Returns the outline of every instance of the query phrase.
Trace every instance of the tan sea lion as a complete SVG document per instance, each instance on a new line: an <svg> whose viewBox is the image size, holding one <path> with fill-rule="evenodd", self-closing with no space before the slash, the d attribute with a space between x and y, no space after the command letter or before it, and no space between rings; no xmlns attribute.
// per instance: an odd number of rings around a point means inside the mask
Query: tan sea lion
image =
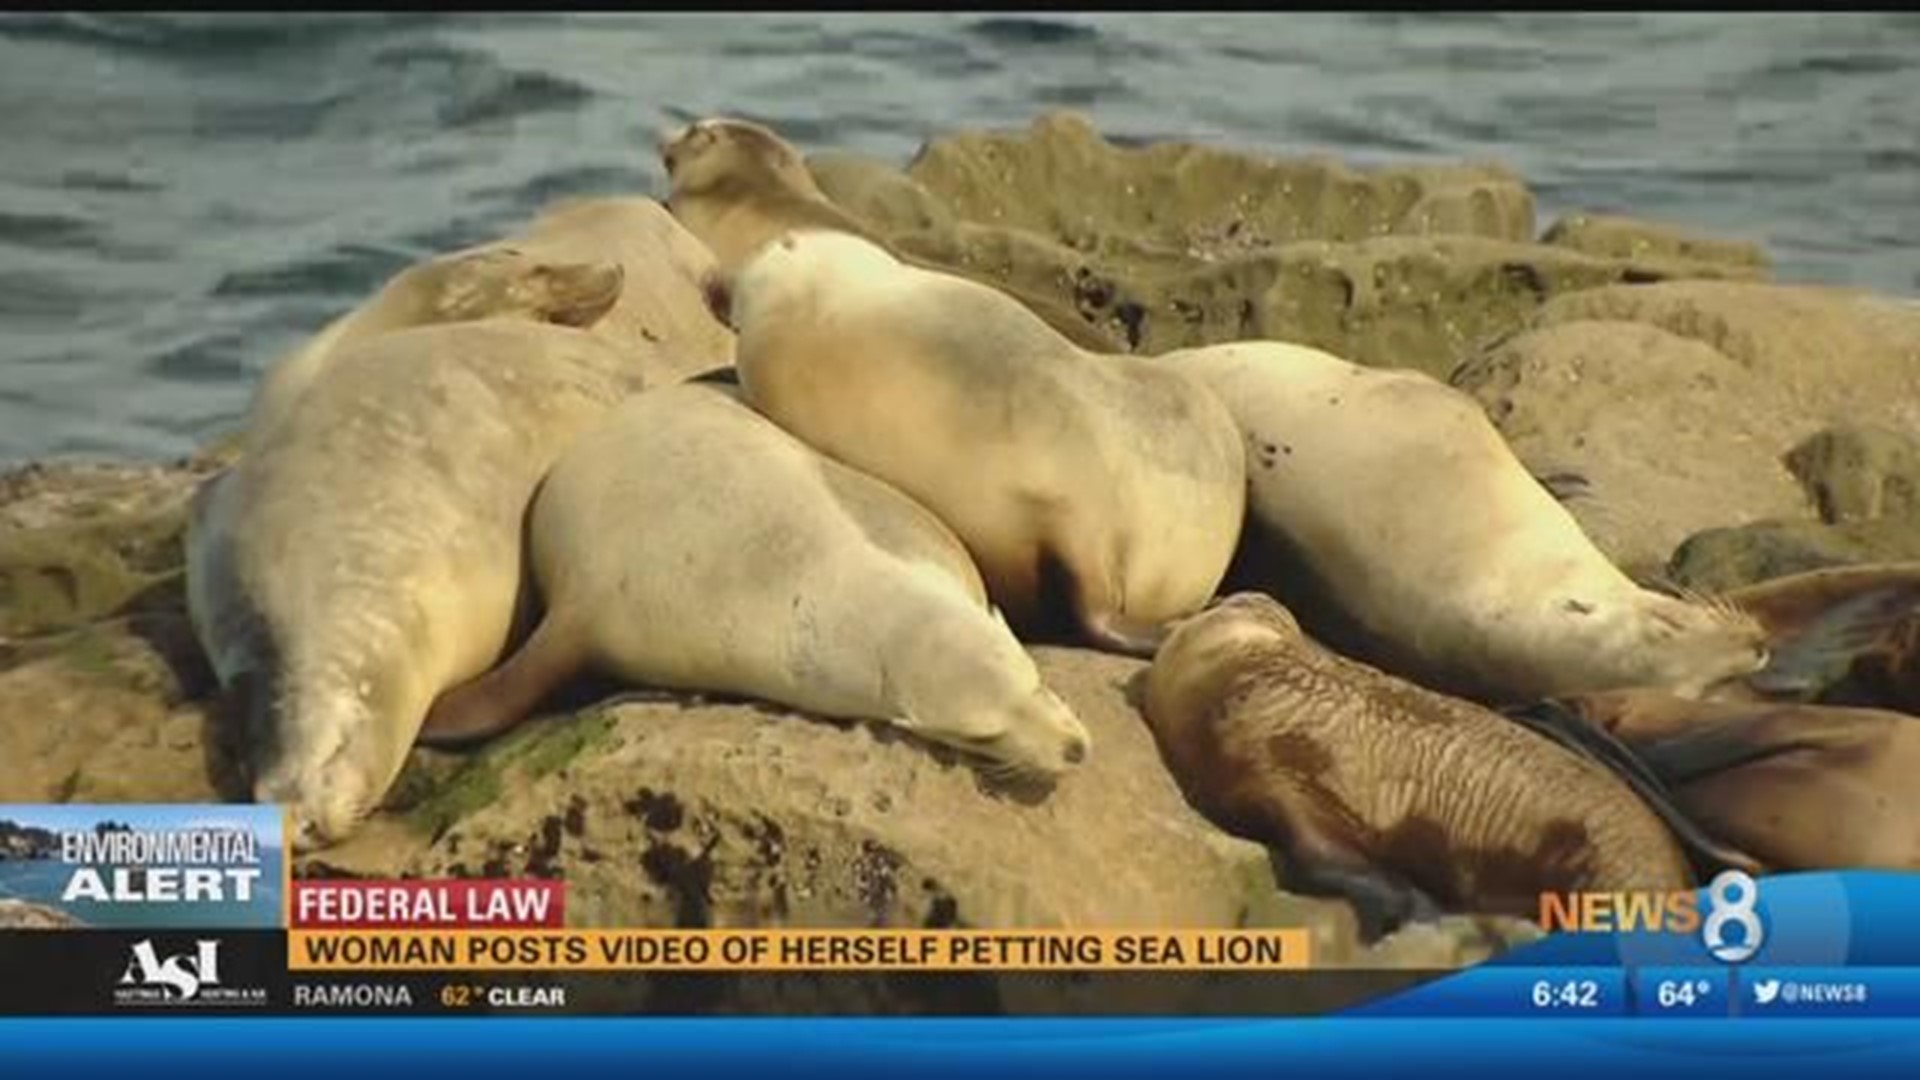
<svg viewBox="0 0 1920 1080"><path fill-rule="evenodd" d="M255 799L291 805L297 848L339 841L385 796L437 694L488 669L504 649L520 592L523 517L539 479L573 436L638 386L643 360L583 331L508 318L393 331L341 349L247 456L200 490L191 504L186 542L189 611L221 686Z"/></svg>
<svg viewBox="0 0 1920 1080"><path fill-rule="evenodd" d="M1568 709L1575 719L1603 729L1627 745L1668 787L1679 808L1706 831L1750 854L1770 871L1865 869L1920 870L1920 798L1914 798L1915 777L1920 777L1920 718L1883 710L1798 704L1702 702L1644 690L1583 695L1547 705Z"/></svg>
<svg viewBox="0 0 1920 1080"><path fill-rule="evenodd" d="M804 443L900 488L950 524L979 564L991 596L1016 627L1031 632L1050 611L1071 611L1086 638L1107 648L1150 656L1167 621L1197 610L1212 596L1232 556L1245 510L1245 462L1230 414L1197 380L1131 356L1097 356L1074 346L1005 294L962 278L905 266L881 248L850 234L807 230L768 244L730 280L716 280L713 298L739 332L736 364L747 401Z"/></svg>
<svg viewBox="0 0 1920 1080"><path fill-rule="evenodd" d="M713 251L724 273L736 270L758 249L785 232L808 229L846 232L892 251L891 246L828 198L811 176L801 152L764 125L734 118L711 118L688 125L662 139L658 150L671 184L671 211ZM893 251L894 256L911 266L954 273L1008 293L1079 347L1099 353L1128 352L1128 345L1060 301L960 267L936 266Z"/></svg>
<svg viewBox="0 0 1920 1080"><path fill-rule="evenodd" d="M1299 606L1306 624L1335 647L1438 690L1497 705L1613 687L1660 687L1696 697L1722 681L1758 670L1767 660L1765 636L1756 622L1728 604L1671 596L1640 587L1600 552L1551 492L1524 468L1474 399L1417 371L1365 368L1316 349L1265 340L1180 350L1149 361L1198 377L1227 405L1245 437L1249 488L1249 534L1230 586L1272 592Z"/></svg>
<svg viewBox="0 0 1920 1080"><path fill-rule="evenodd" d="M615 306L627 286L621 264L604 260L556 261L511 245L488 245L433 258L401 270L358 307L336 319L301 346L274 362L261 377L249 409L247 445L253 445L340 351L382 333L418 326L507 317L571 327L592 326Z"/></svg>
<svg viewBox="0 0 1920 1080"><path fill-rule="evenodd" d="M517 722L563 681L589 667L644 686L750 696L818 714L890 723L982 757L988 772L1026 779L1055 778L1086 756L1090 736L1063 700L1042 685L1034 662L987 603L981 577L958 539L932 514L892 487L818 454L749 408L729 387L688 383L638 394L577 441L545 479L529 517L532 565L548 607L527 645L495 671L441 698L426 723L425 738L446 743L496 734Z"/></svg>
<svg viewBox="0 0 1920 1080"><path fill-rule="evenodd" d="M1283 605L1261 593L1236 593L1177 626L1155 658L1146 678L1145 714L1172 772L1195 807L1230 831L1278 846L1291 866L1290 886L1347 894L1366 913L1430 915L1433 908L1534 916L1541 892L1691 889L1695 879L1685 855L1659 817L1609 770L1469 702L1437 694L1326 650L1306 636Z"/></svg>
<svg viewBox="0 0 1920 1080"><path fill-rule="evenodd" d="M642 350L656 359L658 370L647 371L648 385L664 385L733 361L733 334L703 303L702 282L714 266L713 254L660 203L650 197L627 196L564 199L545 208L534 221L498 243L546 258L618 262L625 270L625 284L610 312L590 325L589 330L621 347Z"/></svg>

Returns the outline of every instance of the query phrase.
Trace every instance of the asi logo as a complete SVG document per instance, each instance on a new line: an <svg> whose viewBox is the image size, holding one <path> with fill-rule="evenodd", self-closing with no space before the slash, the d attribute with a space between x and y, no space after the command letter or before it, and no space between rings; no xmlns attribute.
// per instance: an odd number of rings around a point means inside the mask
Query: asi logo
<svg viewBox="0 0 1920 1080"><path fill-rule="evenodd" d="M237 989L221 985L219 965L220 942L216 940L197 940L194 952L160 957L150 938L134 944L115 993L116 1002L125 1005L265 1005L265 990L257 988Z"/></svg>
<svg viewBox="0 0 1920 1080"><path fill-rule="evenodd" d="M1758 884L1750 875L1738 870L1727 870L1717 875L1710 884L1707 891L1710 908L1701 930L1703 944L1716 959L1728 963L1741 963L1753 957L1765 941L1765 928L1755 908L1758 898ZM1738 931L1730 937L1729 928Z"/></svg>

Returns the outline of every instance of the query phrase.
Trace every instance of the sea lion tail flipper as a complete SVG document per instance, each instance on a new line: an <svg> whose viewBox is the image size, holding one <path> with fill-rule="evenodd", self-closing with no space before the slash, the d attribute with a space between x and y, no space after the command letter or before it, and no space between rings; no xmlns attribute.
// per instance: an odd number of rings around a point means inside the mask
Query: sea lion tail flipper
<svg viewBox="0 0 1920 1080"><path fill-rule="evenodd" d="M1103 648L1125 654L1149 659L1155 656L1171 630L1165 625L1149 625L1132 622L1118 612L1105 611L1101 612L1082 612L1080 621L1084 632L1091 642Z"/></svg>
<svg viewBox="0 0 1920 1080"><path fill-rule="evenodd" d="M1791 730L1791 715L1759 705L1754 712L1702 722L1681 733L1647 741L1636 748L1649 767L1672 783L1681 783L1803 748L1808 740ZM1786 731L1778 727L1781 721L1790 723Z"/></svg>
<svg viewBox="0 0 1920 1080"><path fill-rule="evenodd" d="M1751 688L1769 696L1811 699L1845 676L1856 658L1890 632L1896 623L1920 610L1920 600L1909 585L1896 585L1865 591L1825 607L1809 619L1797 624L1774 619L1762 619L1771 639L1768 664L1745 680Z"/></svg>
<svg viewBox="0 0 1920 1080"><path fill-rule="evenodd" d="M1576 754L1602 766L1620 778L1666 826L1696 864L1716 869L1735 868L1758 874L1760 865L1751 857L1712 836L1680 808L1668 786L1696 776L1667 770L1665 761L1656 761L1643 743L1630 748L1610 732L1586 720L1577 710L1560 701L1550 700L1504 711L1508 718Z"/></svg>
<svg viewBox="0 0 1920 1080"><path fill-rule="evenodd" d="M709 369L684 380L691 383L713 384L739 386L740 384L738 369L734 366L730 364Z"/></svg>
<svg viewBox="0 0 1920 1080"><path fill-rule="evenodd" d="M493 737L523 722L552 691L581 668L582 655L571 632L551 617L542 620L526 643L506 661L482 675L443 692L432 705L416 739L420 744L438 747L459 746Z"/></svg>
<svg viewBox="0 0 1920 1080"><path fill-rule="evenodd" d="M1590 481L1583 475L1573 472L1558 471L1534 475L1535 480L1559 502L1565 503L1575 498L1587 495L1591 487Z"/></svg>
<svg viewBox="0 0 1920 1080"><path fill-rule="evenodd" d="M1361 941L1369 944L1411 923L1436 921L1444 912L1432 897L1404 878L1346 850L1343 845L1319 845L1298 837L1288 850L1270 849L1271 858L1281 867L1281 878L1288 891L1345 899L1354 910Z"/></svg>

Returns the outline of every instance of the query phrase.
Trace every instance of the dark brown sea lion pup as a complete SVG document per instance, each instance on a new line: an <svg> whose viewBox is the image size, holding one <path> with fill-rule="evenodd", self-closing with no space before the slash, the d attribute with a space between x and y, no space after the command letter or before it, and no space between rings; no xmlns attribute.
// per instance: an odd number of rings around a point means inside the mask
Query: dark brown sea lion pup
<svg viewBox="0 0 1920 1080"><path fill-rule="evenodd" d="M1614 735L1667 785L1679 809L1706 831L1751 855L1764 868L1777 871L1869 868L1920 871L1920 798L1915 797L1916 777L1920 777L1920 719L1890 711L1818 705L1695 701L1650 691L1621 691L1572 697L1549 705L1567 710L1571 718Z"/></svg>
<svg viewBox="0 0 1920 1080"><path fill-rule="evenodd" d="M1689 889L1696 883L1688 858L1661 819L1609 770L1471 703L1434 693L1328 651L1307 638L1284 606L1262 593L1237 593L1177 625L1148 670L1144 711L1168 764L1195 807L1228 830L1275 845L1291 865L1293 885L1348 895L1363 913L1428 916L1435 908L1533 916L1542 891Z"/></svg>
<svg viewBox="0 0 1920 1080"><path fill-rule="evenodd" d="M722 269L731 271L767 242L790 229L822 229L849 233L891 250L886 242L830 200L815 182L800 152L770 129L754 122L731 118L709 118L687 126L661 140L659 151L673 190L668 204L677 218L712 250ZM956 266L935 266L895 251L895 256L910 265L958 274L1008 293L1081 348L1097 352L1127 352L1127 345L1057 300Z"/></svg>

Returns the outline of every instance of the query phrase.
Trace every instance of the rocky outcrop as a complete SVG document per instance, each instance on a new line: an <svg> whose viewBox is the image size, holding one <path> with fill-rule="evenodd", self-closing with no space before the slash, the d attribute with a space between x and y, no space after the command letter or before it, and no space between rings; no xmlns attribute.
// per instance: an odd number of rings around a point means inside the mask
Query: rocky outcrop
<svg viewBox="0 0 1920 1080"><path fill-rule="evenodd" d="M1744 247L1674 237L1631 243L1534 243L1534 199L1518 176L1497 165L1422 166L1361 172L1324 159L1276 160L1183 141L1121 147L1101 137L1082 116L1065 111L1041 116L1025 133L969 132L932 140L902 173L867 159L820 154L811 163L824 191L899 247L920 258L971 268L1062 299L1145 353L1248 337L1273 337L1321 347L1364 363L1414 367L1443 377L1487 339L1514 330L1552 295L1617 282L1692 277L1748 278L1764 272Z"/></svg>
<svg viewBox="0 0 1920 1080"><path fill-rule="evenodd" d="M1784 462L1812 499L1823 521L1833 524L1869 521L1882 518L1920 519L1920 439L1886 428L1848 424L1815 434L1788 453Z"/></svg>
<svg viewBox="0 0 1920 1080"><path fill-rule="evenodd" d="M1764 278L1772 265L1764 250L1757 244L1711 237L1674 226L1618 216L1576 213L1561 218L1542 235L1541 242L1607 258L1622 258L1645 262L1672 259L1676 277L1688 277L1690 267L1708 263L1720 268L1725 276L1737 278Z"/></svg>
<svg viewBox="0 0 1920 1080"><path fill-rule="evenodd" d="M1920 431L1920 310L1847 291L1748 283L1693 281L1577 292L1546 303L1523 330L1456 370L1451 380L1480 400L1522 460L1539 473L1572 472L1587 478L1588 488L1567 505L1600 547L1633 572L1657 573L1681 541L1701 531L1779 521L1787 532L1816 521L1823 501L1859 512L1903 505L1908 459L1896 451L1900 431ZM1887 429L1879 438L1860 433L1859 424ZM1821 434L1833 425L1851 425L1852 434ZM1781 567L1801 563L1768 555Z"/></svg>

